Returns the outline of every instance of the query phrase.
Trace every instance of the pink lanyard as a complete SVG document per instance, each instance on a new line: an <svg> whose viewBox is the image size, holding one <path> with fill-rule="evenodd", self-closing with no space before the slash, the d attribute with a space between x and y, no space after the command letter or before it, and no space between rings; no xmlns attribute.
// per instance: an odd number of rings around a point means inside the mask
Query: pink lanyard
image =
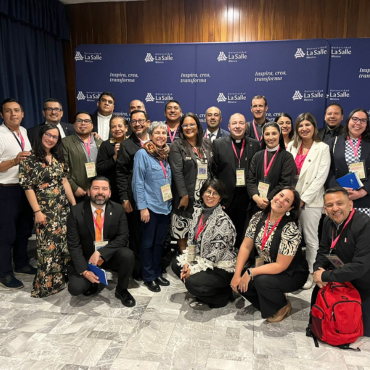
<svg viewBox="0 0 370 370"><path fill-rule="evenodd" d="M173 134L173 136L171 135L171 131L169 125L167 125L168 130L168 134L170 138L171 143L173 143L174 140L178 129L178 125L176 128Z"/></svg>
<svg viewBox="0 0 370 370"><path fill-rule="evenodd" d="M89 158L90 156L90 154L91 150L90 152L91 146L91 136L89 136L88 144L87 142L86 144L83 140L83 143L87 151Z"/></svg>
<svg viewBox="0 0 370 370"><path fill-rule="evenodd" d="M355 209L352 209L352 210L349 217L346 222L342 230L338 236L333 241L334 237L334 226L332 229L332 239L331 250L335 247L343 231L346 227L352 218L355 212Z"/></svg>
<svg viewBox="0 0 370 370"><path fill-rule="evenodd" d="M165 179L167 179L167 172L164 166L162 161L160 161L160 164L162 168L164 175ZM167 165L166 166L167 168Z"/></svg>
<svg viewBox="0 0 370 370"><path fill-rule="evenodd" d="M258 136L258 133L256 127L255 122L253 119L253 124L255 135L257 140L260 141L261 138Z"/></svg>
<svg viewBox="0 0 370 370"><path fill-rule="evenodd" d="M192 147L193 152L198 155L198 156L202 161L202 157L201 152L197 152L199 151L194 147Z"/></svg>
<svg viewBox="0 0 370 370"><path fill-rule="evenodd" d="M357 158L358 156L358 149L361 143L361 135L359 138L356 148L354 146L352 142L352 140L348 135L347 139L349 142L354 152L355 157Z"/></svg>
<svg viewBox="0 0 370 370"><path fill-rule="evenodd" d="M16 139L17 143L19 144L22 150L23 151L25 147L25 141L22 135L20 128L19 129L19 134L21 142L18 139L16 134L8 127L7 127L13 134Z"/></svg>
<svg viewBox="0 0 370 370"><path fill-rule="evenodd" d="M202 213L202 215L199 222L198 227L197 234L196 232L195 240L197 240L199 236L199 235L204 229L207 223L206 221L202 226L203 216L204 216Z"/></svg>
<svg viewBox="0 0 370 370"><path fill-rule="evenodd" d="M245 139L243 139L242 146L240 153L240 157L238 158L238 157L234 143L233 141L232 143L233 149L237 159L238 159L239 165L239 169L240 168L240 164L241 160L245 145Z"/></svg>
<svg viewBox="0 0 370 370"><path fill-rule="evenodd" d="M104 211L104 216L102 218L102 225L101 229L100 226L98 224L94 215L94 211L92 214L94 223L97 228L98 228L102 235L103 226L104 227L105 217L105 213Z"/></svg>
<svg viewBox="0 0 370 370"><path fill-rule="evenodd" d="M142 148L144 145L144 143L138 136L138 138L140 142Z"/></svg>
<svg viewBox="0 0 370 370"><path fill-rule="evenodd" d="M261 250L263 250L265 246L268 239L274 230L278 225L282 218L282 217L278 219L276 223L273 226L269 233L267 234L268 227L270 218L270 214L268 214L268 217L265 225L265 229L264 232L261 246Z"/></svg>
<svg viewBox="0 0 370 370"><path fill-rule="evenodd" d="M280 147L279 147L274 155L271 160L268 166L267 165L267 149L265 149L264 158L264 174L265 178L266 178L274 161L275 158L279 151Z"/></svg>

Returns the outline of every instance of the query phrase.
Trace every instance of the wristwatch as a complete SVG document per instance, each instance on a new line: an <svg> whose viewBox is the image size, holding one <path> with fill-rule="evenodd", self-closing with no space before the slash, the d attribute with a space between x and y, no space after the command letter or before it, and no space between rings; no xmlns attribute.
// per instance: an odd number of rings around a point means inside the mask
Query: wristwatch
<svg viewBox="0 0 370 370"><path fill-rule="evenodd" d="M254 276L251 268L248 268L247 271L251 278L252 281L254 278Z"/></svg>

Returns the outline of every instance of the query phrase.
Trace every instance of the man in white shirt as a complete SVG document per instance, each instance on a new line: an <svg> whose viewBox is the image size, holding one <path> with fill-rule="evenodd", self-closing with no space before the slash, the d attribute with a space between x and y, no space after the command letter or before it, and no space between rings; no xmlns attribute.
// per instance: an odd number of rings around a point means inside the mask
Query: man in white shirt
<svg viewBox="0 0 370 370"><path fill-rule="evenodd" d="M210 139L212 143L215 139L217 139L221 137L229 136L230 134L229 132L220 128L220 124L222 121L222 117L221 110L215 106L208 108L206 111L206 118L207 128L204 133L204 137Z"/></svg>
<svg viewBox="0 0 370 370"><path fill-rule="evenodd" d="M45 122L37 126L30 128L27 132L30 143L32 146L37 137L42 126L46 123L54 125L59 130L61 138L72 135L75 131L73 125L73 124L61 122L63 115L63 110L62 105L57 99L49 98L45 100L42 113L45 118Z"/></svg>
<svg viewBox="0 0 370 370"><path fill-rule="evenodd" d="M93 132L98 133L99 137L104 141L108 139L110 134L110 120L112 116L114 110L115 104L115 98L112 92L103 92L100 96L97 103L98 111L92 115L93 128Z"/></svg>
<svg viewBox="0 0 370 370"><path fill-rule="evenodd" d="M28 239L31 235L33 224L32 210L28 202L24 192L19 183L19 163L31 154L31 146L27 136L27 130L20 126L24 113L20 104L14 99L7 98L2 102L0 115L3 120L0 130L0 202L1 206L0 217L0 285L9 289L18 289L23 287L23 283L14 277L12 262L14 262L15 272L19 274L23 274L32 275L36 274L36 269L29 265L29 258L27 253Z"/></svg>

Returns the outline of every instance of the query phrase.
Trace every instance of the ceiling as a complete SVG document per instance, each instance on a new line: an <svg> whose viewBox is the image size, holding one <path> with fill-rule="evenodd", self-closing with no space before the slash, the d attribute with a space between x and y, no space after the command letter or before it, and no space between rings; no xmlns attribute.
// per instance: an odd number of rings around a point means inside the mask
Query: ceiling
<svg viewBox="0 0 370 370"><path fill-rule="evenodd" d="M60 0L62 3L67 4L71 4L88 3L97 3L112 2L116 2L133 1L147 1L145 0Z"/></svg>

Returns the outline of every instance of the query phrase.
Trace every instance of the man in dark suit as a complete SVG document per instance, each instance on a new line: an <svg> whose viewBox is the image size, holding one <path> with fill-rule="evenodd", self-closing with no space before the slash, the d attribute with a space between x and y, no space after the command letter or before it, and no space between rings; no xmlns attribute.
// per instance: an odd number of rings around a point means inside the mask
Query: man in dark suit
<svg viewBox="0 0 370 370"><path fill-rule="evenodd" d="M51 98L44 101L43 114L45 118L45 122L41 124L31 128L27 130L27 135L32 146L37 137L42 126L46 123L54 125L59 130L61 138L72 135L75 131L73 125L73 124L61 122L63 115L63 111L61 103L57 99Z"/></svg>
<svg viewBox="0 0 370 370"><path fill-rule="evenodd" d="M237 232L237 236L235 246L239 248L243 239L243 232L247 214L247 210L249 199L246 187L246 182L251 160L255 153L260 150L260 145L258 141L245 136L247 126L245 118L242 114L236 113L230 117L228 128L230 132L230 136L221 138L213 142L213 151L212 172L215 177L220 180L226 185L228 198L225 207L225 211L229 216L234 224Z"/></svg>
<svg viewBox="0 0 370 370"><path fill-rule="evenodd" d="M69 169L69 181L77 202L83 201L89 186L89 178L96 176L96 161L99 147L103 140L95 138L92 134L93 125L92 123L91 116L88 112L80 111L75 114L75 121L74 126L75 130L75 134L64 138L62 142L64 159Z"/></svg>
<svg viewBox="0 0 370 370"><path fill-rule="evenodd" d="M102 139L103 141L107 140L110 136L110 120L113 114L114 109L115 105L115 98L112 92L103 92L99 97L99 99L97 103L98 111L93 114L92 115L93 128L93 132L98 134L98 137Z"/></svg>
<svg viewBox="0 0 370 370"><path fill-rule="evenodd" d="M140 249L141 245L141 224L140 211L136 209L136 206L133 195L132 186L131 187L133 173L134 157L137 151L141 148L142 144L149 140L149 136L147 130L150 124L149 117L145 111L135 110L131 112L130 124L132 131L132 135L121 143L118 154L116 167L117 175L117 183L120 199L127 216L128 223L130 231L129 240L129 247L134 251L136 262L133 277L140 281L141 277Z"/></svg>
<svg viewBox="0 0 370 370"><path fill-rule="evenodd" d="M326 109L325 116L325 121L327 125L319 130L319 135L320 139L326 143L333 137L341 135L344 126L340 125L343 120L343 108L337 103L330 103Z"/></svg>
<svg viewBox="0 0 370 370"><path fill-rule="evenodd" d="M266 118L266 113L268 109L267 100L265 96L261 95L257 95L252 98L251 105L251 111L253 115L253 121L246 124L248 125L247 132L247 136L248 136L261 142L262 133L262 129L266 122L269 122Z"/></svg>
<svg viewBox="0 0 370 370"><path fill-rule="evenodd" d="M90 198L72 208L67 220L67 242L72 261L72 265L69 270L69 282L68 289L71 295L75 296L81 294L88 296L96 293L98 289L99 278L93 272L88 270L88 263L99 266L104 269L106 268L118 270L118 282L115 293L116 298L120 299L123 305L130 307L135 306L135 300L127 289L130 277L134 267L134 255L128 247L128 227L125 212L120 205L109 200L111 194L109 180L101 175L91 181L89 192Z"/></svg>
<svg viewBox="0 0 370 370"><path fill-rule="evenodd" d="M229 136L230 134L229 132L220 128L220 124L222 121L222 117L221 110L215 106L208 108L206 111L206 118L207 128L204 132L204 137L205 137L211 140L211 142L222 137Z"/></svg>

